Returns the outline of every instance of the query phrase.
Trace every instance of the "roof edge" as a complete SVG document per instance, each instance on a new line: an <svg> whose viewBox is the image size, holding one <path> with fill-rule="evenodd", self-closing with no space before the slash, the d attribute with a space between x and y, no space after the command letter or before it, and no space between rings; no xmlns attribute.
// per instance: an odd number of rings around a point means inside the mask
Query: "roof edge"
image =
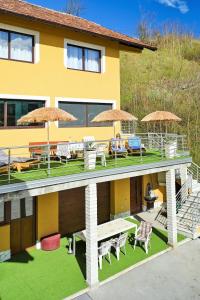
<svg viewBox="0 0 200 300"><path fill-rule="evenodd" d="M41 18L27 15L20 13L14 12L10 10L6 10L6 9L0 7L0 12L4 14L7 14L24 18L33 21L39 21L44 24L56 26L55 27L65 28L79 32L82 32L86 34L95 36L100 37L105 39L119 42L120 44L135 48L142 50L145 48L154 51L158 50L156 49L158 48L138 41L138 43L133 41L133 42L126 41L122 39L115 37L114 37L93 32L88 30L76 28L76 27L66 25L57 23L57 22L45 20ZM30 5L43 8L48 10L48 8L31 4ZM81 18L82 19L90 22L95 24L94 22ZM25 1L20 1L26 3L28 3ZM54 12L60 13L61 12L57 11ZM110 30L114 32L116 31Z"/></svg>

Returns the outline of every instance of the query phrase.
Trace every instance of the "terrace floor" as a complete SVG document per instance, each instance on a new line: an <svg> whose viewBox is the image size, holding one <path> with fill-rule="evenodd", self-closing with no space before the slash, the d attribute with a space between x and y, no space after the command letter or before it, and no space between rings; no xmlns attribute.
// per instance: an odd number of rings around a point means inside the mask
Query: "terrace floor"
<svg viewBox="0 0 200 300"><path fill-rule="evenodd" d="M66 238L62 238L60 249L50 252L46 252L32 248L22 253L15 256L9 261L0 264L0 300L7 300L15 299L22 300L39 300L43 299L54 300L60 300L81 290L87 287L85 279L86 268L85 253L85 244L82 240L77 242L77 256L67 254L68 244ZM127 254L120 253L120 261L117 261L114 251L111 257L112 264L110 265L107 260L103 259L103 268L99 272L99 280L103 281L125 269L132 266L141 261L168 248L167 241L167 232L164 230L153 228L151 243L151 247L147 256L143 248L138 245L134 251L133 246L134 229L129 231L129 238L126 245ZM186 238L182 235L177 235L180 242ZM129 218L129 222L138 222Z"/></svg>
<svg viewBox="0 0 200 300"><path fill-rule="evenodd" d="M139 155L130 155L125 158L121 157L114 158L108 157L106 158L107 166L105 167L101 165L100 160L97 159L97 162L95 170L84 170L84 160L82 159L70 160L66 163L60 163L59 161L53 160L51 162L51 168L50 175L48 175L47 168L47 163L41 163L39 168L36 166L31 168L31 169L20 172L12 171L11 174L10 183L15 183L31 181L41 179L49 178L53 177L64 176L86 172L88 172L104 170L123 167L140 165L159 162L164 161L170 160L164 157L163 157L159 151L148 151L141 156ZM8 179L8 175L4 175L0 174L0 185L5 185L9 183ZM186 156L182 156L179 152L179 156L174 159L186 158Z"/></svg>

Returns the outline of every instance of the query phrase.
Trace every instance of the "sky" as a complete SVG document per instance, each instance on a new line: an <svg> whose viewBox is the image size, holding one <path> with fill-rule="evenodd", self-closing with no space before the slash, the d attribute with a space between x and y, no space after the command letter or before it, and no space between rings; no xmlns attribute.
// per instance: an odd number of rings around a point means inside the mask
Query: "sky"
<svg viewBox="0 0 200 300"><path fill-rule="evenodd" d="M178 23L188 30L193 32L196 37L200 38L200 0L80 0L85 8L81 16L85 18L112 29L130 36L137 36L137 26L142 16L147 15L154 27L155 26L160 26L165 23ZM66 0L25 0L28 2L50 8L56 10L61 10L63 11L66 6Z"/></svg>

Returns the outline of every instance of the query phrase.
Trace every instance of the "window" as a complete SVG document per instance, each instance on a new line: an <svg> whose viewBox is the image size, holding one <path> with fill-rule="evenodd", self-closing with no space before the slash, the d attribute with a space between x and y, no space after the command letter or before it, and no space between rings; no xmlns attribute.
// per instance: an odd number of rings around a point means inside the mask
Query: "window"
<svg viewBox="0 0 200 300"><path fill-rule="evenodd" d="M24 127L40 127L44 125L36 123L32 124L28 124L25 126L22 125L18 126L17 124L17 120L31 111L41 107L45 107L45 101L22 100L1 100L0 98L0 129L7 128L18 127L16 128Z"/></svg>
<svg viewBox="0 0 200 300"><path fill-rule="evenodd" d="M76 117L78 121L72 122L59 122L59 126L60 128L71 127L105 127L112 126L112 122L98 123L93 123L91 122L93 118L101 112L112 109L112 104L91 103L67 102L60 101L59 104L59 108L60 108L70 113Z"/></svg>
<svg viewBox="0 0 200 300"><path fill-rule="evenodd" d="M34 198L32 197L29 197L21 199L16 199L12 201L4 202L0 202L0 226L3 225L10 223L11 220L14 220L27 217L34 215L35 211Z"/></svg>
<svg viewBox="0 0 200 300"><path fill-rule="evenodd" d="M8 202L0 202L0 225L2 225L6 224L10 222L11 214L11 203L10 201Z"/></svg>
<svg viewBox="0 0 200 300"><path fill-rule="evenodd" d="M67 68L71 69L87 71L94 72L101 72L101 51L99 50L91 49L83 47L76 46L68 44L67 47Z"/></svg>
<svg viewBox="0 0 200 300"><path fill-rule="evenodd" d="M0 30L0 58L5 59L20 61L29 62L34 62L34 36L20 33L12 32L13 31Z"/></svg>
<svg viewBox="0 0 200 300"><path fill-rule="evenodd" d="M30 216L32 216L34 213L34 201L32 197L27 197L29 198L17 199L11 202L11 220L13 220L23 218Z"/></svg>

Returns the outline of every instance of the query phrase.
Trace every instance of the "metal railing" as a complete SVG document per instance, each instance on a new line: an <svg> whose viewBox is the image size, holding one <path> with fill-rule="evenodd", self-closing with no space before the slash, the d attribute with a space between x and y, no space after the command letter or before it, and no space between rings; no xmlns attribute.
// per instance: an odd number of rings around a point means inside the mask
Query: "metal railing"
<svg viewBox="0 0 200 300"><path fill-rule="evenodd" d="M148 134L139 135L140 139L139 147L131 148L130 139L124 138L105 140L72 142L42 143L27 146L9 147L4 147L0 148L0 185L16 182L27 181L46 178L49 176L58 176L75 174L95 170L102 170L106 168L113 168L155 162L165 160L170 158L174 159L181 156L185 156L185 144L179 143L179 139L182 139L182 136L176 138L176 143L172 157L168 157L166 154L165 147L167 142L165 140L161 140L160 136L149 137Z"/></svg>
<svg viewBox="0 0 200 300"><path fill-rule="evenodd" d="M199 182L200 184L200 168L196 163L192 162L190 168L189 166L188 171L192 176L193 180L196 180L198 184Z"/></svg>
<svg viewBox="0 0 200 300"><path fill-rule="evenodd" d="M179 191L176 195L176 212L178 213L179 211L182 207L184 203L185 203L189 196L189 192L192 188L192 178L190 177L188 177L187 181L184 183Z"/></svg>
<svg viewBox="0 0 200 300"><path fill-rule="evenodd" d="M200 225L200 192L198 192L196 196L192 196L193 200L194 199L193 203L192 212L192 227L194 233L196 231L196 227Z"/></svg>
<svg viewBox="0 0 200 300"><path fill-rule="evenodd" d="M187 136L185 135L179 135L174 133L170 133L148 132L146 133L138 133L140 134L135 133L134 135L139 135L139 136L148 140L149 146L149 147L154 148L152 147L158 148L159 146L162 150L165 144L170 142L172 141L176 141L178 149L179 148L180 148L185 151L188 151ZM122 133L122 137L125 138L127 138L134 134Z"/></svg>

